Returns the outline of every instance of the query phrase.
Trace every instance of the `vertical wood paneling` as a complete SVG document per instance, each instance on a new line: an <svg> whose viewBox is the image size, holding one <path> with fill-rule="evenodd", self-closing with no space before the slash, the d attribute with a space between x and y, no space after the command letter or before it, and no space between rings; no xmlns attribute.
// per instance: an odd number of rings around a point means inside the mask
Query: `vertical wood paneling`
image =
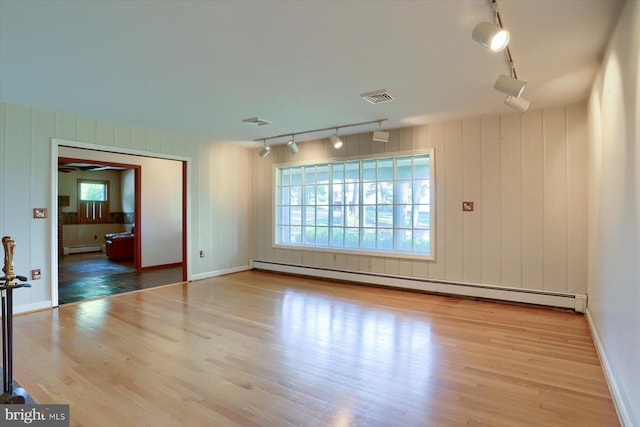
<svg viewBox="0 0 640 427"><path fill-rule="evenodd" d="M69 114L60 112L56 112L56 122L55 137L57 138L75 141L78 139L77 132L77 120L76 116Z"/></svg>
<svg viewBox="0 0 640 427"><path fill-rule="evenodd" d="M458 281L463 280L463 222L461 206L463 185L462 148L462 121L453 121L445 123L445 158L446 166L445 170L446 190L444 200L447 220L445 231L446 235L445 264L445 276L447 280Z"/></svg>
<svg viewBox="0 0 640 427"><path fill-rule="evenodd" d="M161 149L162 153L169 154L175 154L175 142L176 136L173 134L167 133L163 133L162 136L162 147Z"/></svg>
<svg viewBox="0 0 640 427"><path fill-rule="evenodd" d="M567 267L567 197L566 186L567 178L566 174L567 160L565 114L564 107L543 110L544 124L545 175L544 188L545 193L544 202L544 254L545 290L566 291Z"/></svg>
<svg viewBox="0 0 640 427"><path fill-rule="evenodd" d="M501 190L501 174L500 167L501 163L500 130L500 120L498 116L482 117L481 124L482 156L482 224L483 235L482 240L482 283L497 285L501 284Z"/></svg>
<svg viewBox="0 0 640 427"><path fill-rule="evenodd" d="M104 121L99 121L97 125L97 143L101 145L110 146L115 146L115 126L113 123Z"/></svg>
<svg viewBox="0 0 640 427"><path fill-rule="evenodd" d="M7 147L5 135L6 129L6 112L7 108L5 103L0 103L0 166L2 169L0 172L0 234L6 229L4 211L7 205L5 197L6 193L6 189L4 173L7 156L6 151Z"/></svg>
<svg viewBox="0 0 640 427"><path fill-rule="evenodd" d="M31 241L31 189L32 172L30 167L31 145L31 109L27 107L9 105L6 110L5 137L6 144L3 162L3 179L6 190L2 214L5 219L5 227L2 231L2 235L12 237L16 242L16 249L14 255L14 266L17 274L26 274L30 267L30 248L27 242ZM14 305L24 305L30 302L30 291L14 293Z"/></svg>
<svg viewBox="0 0 640 427"><path fill-rule="evenodd" d="M463 212L463 231L464 235L463 252L463 278L464 282L481 283L482 279L482 218L480 213L482 209L482 169L481 120L478 118L463 120L462 137L462 155L463 201L469 201L474 202L474 212Z"/></svg>
<svg viewBox="0 0 640 427"><path fill-rule="evenodd" d="M412 127L403 128L399 129L399 137L398 148L397 146L398 151L409 151L413 150L413 130L416 129Z"/></svg>
<svg viewBox="0 0 640 427"><path fill-rule="evenodd" d="M389 132L389 139L387 143L371 143L374 144L378 144L383 146L385 152L391 153L396 152L400 150L400 146L401 130L399 129L390 129Z"/></svg>
<svg viewBox="0 0 640 427"><path fill-rule="evenodd" d="M588 214L587 197L587 166L588 162L587 149L587 127L584 118L587 114L585 105L568 106L566 110L567 118L567 156L568 160L567 171L568 180L567 185L568 228L567 267L567 290L573 292L587 292L587 272L584 266L587 265L587 221Z"/></svg>
<svg viewBox="0 0 640 427"><path fill-rule="evenodd" d="M522 283L522 161L520 123L520 114L509 114L501 117L501 183L501 271L501 284L519 288Z"/></svg>
<svg viewBox="0 0 640 427"><path fill-rule="evenodd" d="M146 150L153 152L161 152L162 148L162 132L157 130L149 130L147 133L147 139Z"/></svg>
<svg viewBox="0 0 640 427"><path fill-rule="evenodd" d="M188 156L189 150L189 145L187 137L182 135L176 135L175 137L175 141L174 154L181 156ZM253 151L250 155L254 155Z"/></svg>
<svg viewBox="0 0 640 427"><path fill-rule="evenodd" d="M78 141L83 142L92 143L96 143L97 133L97 120L91 118L83 117L79 117L77 125L77 133ZM48 135L51 136L52 134Z"/></svg>
<svg viewBox="0 0 640 427"><path fill-rule="evenodd" d="M523 239L522 256L522 266L523 288L543 289L544 277L544 159L542 110L533 110L522 116L523 183L522 190L523 214L522 235Z"/></svg>
<svg viewBox="0 0 640 427"><path fill-rule="evenodd" d="M446 161L445 138L445 127L443 123L432 124L428 127L429 137L429 146L433 147L435 164L435 194L436 228L434 236L435 240L435 255L435 259L429 266L429 272L431 278L438 279L445 279L446 275L446 257L447 239L446 232L448 219L446 205L447 184L446 179L446 171L447 165Z"/></svg>
<svg viewBox="0 0 640 427"><path fill-rule="evenodd" d="M367 272L537 289L572 290L582 291L580 284L586 273L585 253L578 251L587 226L579 221L570 225L587 199L584 188L586 178L577 172L586 155L580 144L585 131L586 111L583 106L576 106L566 118L570 124L569 131L564 125L564 109L545 111L530 111L523 115L508 114L466 119L390 131L398 150L416 150L434 148L435 196L435 261L422 261L359 255L330 255L305 251L275 250L265 245L263 253L266 257L292 263ZM378 144L371 143L371 133L343 136L345 143L344 155L355 156L378 153ZM309 160L320 161L334 157L334 148L320 149L322 141L309 143ZM254 179L254 186L266 185L265 190L270 189L271 171ZM475 212L462 213L462 200L474 201ZM265 235L271 232L271 223L261 220L260 225ZM271 190L268 190L266 213L272 214ZM288 156L287 160L295 162L301 160L296 156ZM384 144L385 154L394 145ZM567 211L567 205L576 205L576 210ZM553 203L555 207L548 210L548 203Z"/></svg>
<svg viewBox="0 0 640 427"><path fill-rule="evenodd" d="M115 124L115 134L114 138L115 142L115 146L122 148L131 148L132 131L131 127L121 124Z"/></svg>
<svg viewBox="0 0 640 427"><path fill-rule="evenodd" d="M131 148L135 150L139 150L146 151L146 145L147 131L144 129L135 127L131 127Z"/></svg>

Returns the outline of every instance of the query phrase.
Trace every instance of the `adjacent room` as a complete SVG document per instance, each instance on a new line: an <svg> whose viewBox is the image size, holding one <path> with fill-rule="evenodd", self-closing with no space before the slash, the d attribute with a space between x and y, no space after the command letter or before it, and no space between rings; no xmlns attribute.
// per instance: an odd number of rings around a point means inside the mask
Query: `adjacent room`
<svg viewBox="0 0 640 427"><path fill-rule="evenodd" d="M640 426L640 208L640 0L295 1L291 0L74 2L63 0L0 0L0 232L3 237L3 401L7 409L58 406L72 426L604 426Z"/></svg>

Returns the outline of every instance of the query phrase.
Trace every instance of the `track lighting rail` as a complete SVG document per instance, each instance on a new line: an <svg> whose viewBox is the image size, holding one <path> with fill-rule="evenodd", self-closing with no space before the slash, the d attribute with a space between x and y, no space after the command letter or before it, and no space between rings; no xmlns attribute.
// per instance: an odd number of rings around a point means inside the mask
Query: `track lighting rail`
<svg viewBox="0 0 640 427"><path fill-rule="evenodd" d="M381 119L363 122L334 126L304 131L296 132L291 132L273 136L264 138L258 138L253 141L261 141L265 142L269 140L287 137L291 137L292 138L298 135L306 134L325 131L331 130L335 130L336 132L340 129L345 128L365 125L377 123L380 125L389 119L385 118Z"/></svg>

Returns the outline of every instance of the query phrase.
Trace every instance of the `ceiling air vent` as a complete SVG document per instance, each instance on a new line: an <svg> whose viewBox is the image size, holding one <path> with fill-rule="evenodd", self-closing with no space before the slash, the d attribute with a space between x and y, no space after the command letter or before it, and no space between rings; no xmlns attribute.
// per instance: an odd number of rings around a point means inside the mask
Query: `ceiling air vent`
<svg viewBox="0 0 640 427"><path fill-rule="evenodd" d="M257 126L261 126L270 124L272 123L268 121L260 118L258 117L252 117L254 118L249 118L242 120L242 122L252 124L256 124Z"/></svg>
<svg viewBox="0 0 640 427"><path fill-rule="evenodd" d="M361 94L362 98L372 104L377 104L386 102L395 101L396 99L390 92L385 89L380 90Z"/></svg>

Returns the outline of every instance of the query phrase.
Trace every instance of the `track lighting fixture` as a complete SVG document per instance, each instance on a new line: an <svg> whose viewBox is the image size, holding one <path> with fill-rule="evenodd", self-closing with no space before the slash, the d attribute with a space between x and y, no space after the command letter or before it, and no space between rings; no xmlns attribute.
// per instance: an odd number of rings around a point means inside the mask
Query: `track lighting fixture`
<svg viewBox="0 0 640 427"><path fill-rule="evenodd" d="M477 24L472 33L472 39L495 52L501 51L507 47L510 39L509 32L498 25L487 22L482 22Z"/></svg>
<svg viewBox="0 0 640 427"><path fill-rule="evenodd" d="M292 154L296 154L299 152L299 148L297 144L296 144L294 140L294 136L292 136L290 140L287 143L287 145Z"/></svg>
<svg viewBox="0 0 640 427"><path fill-rule="evenodd" d="M303 134L316 133L331 130L335 130L335 133L328 138L336 150L344 145L339 136L339 130L343 128L367 125L374 123L378 123L381 128L381 123L387 120L386 118L372 121L362 122L330 127L297 132L272 136L271 137L256 139L256 142L261 141L264 143L263 147L259 153L260 157L266 157L271 152L271 148L266 143L267 140L278 139L289 137L286 144L292 154L296 154L299 152L299 148L295 141L295 136ZM379 142L387 142L389 132L378 131L374 133L374 138L377 134L380 137ZM383 136L386 140L382 140Z"/></svg>
<svg viewBox="0 0 640 427"><path fill-rule="evenodd" d="M514 77L510 77L505 75L500 75L496 81L494 87L495 89L514 97L519 97L525 89L527 83L525 81L519 80Z"/></svg>
<svg viewBox="0 0 640 427"><path fill-rule="evenodd" d="M271 149L270 146L266 145L266 140L264 140L263 143L264 144L262 149L260 150L259 155L261 158L265 158L267 156L271 153Z"/></svg>
<svg viewBox="0 0 640 427"><path fill-rule="evenodd" d="M373 132L372 142L378 142L387 143L389 140L389 133L390 132L381 130L381 126L382 122L379 122L379 130Z"/></svg>
<svg viewBox="0 0 640 427"><path fill-rule="evenodd" d="M335 149L339 149L343 146L343 142L340 138L338 134L338 129L336 129L336 133L331 135L330 137L330 141L334 147Z"/></svg>
<svg viewBox="0 0 640 427"><path fill-rule="evenodd" d="M510 48L508 47L509 39L509 33L504 29L501 16L498 7L497 0L490 0L492 10L494 17L494 23L482 22L475 26L471 37L476 41L488 47L494 51L499 51L504 50L510 70L510 75L500 75L494 85L495 89L508 95L504 103L508 106L520 112L524 112L528 110L530 103L529 101L520 97L528 82L519 79L515 67Z"/></svg>
<svg viewBox="0 0 640 427"><path fill-rule="evenodd" d="M511 96L508 96L505 100L505 104L510 107L519 112L523 113L527 111L530 105L529 101L523 98Z"/></svg>

